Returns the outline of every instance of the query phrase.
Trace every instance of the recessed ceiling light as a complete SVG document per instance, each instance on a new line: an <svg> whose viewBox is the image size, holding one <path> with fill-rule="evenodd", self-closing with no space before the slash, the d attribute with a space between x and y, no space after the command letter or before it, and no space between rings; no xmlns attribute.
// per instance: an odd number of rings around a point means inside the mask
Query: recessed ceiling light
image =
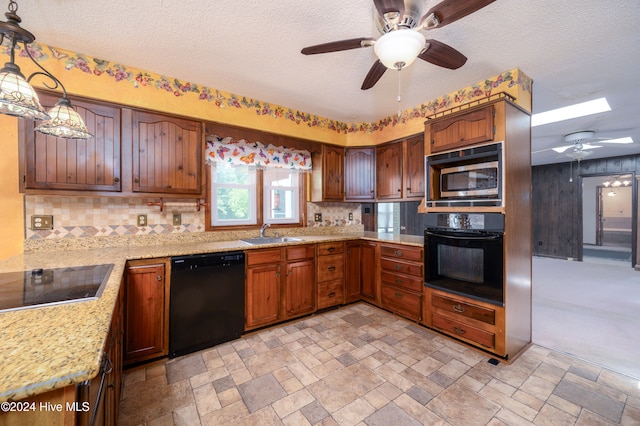
<svg viewBox="0 0 640 426"><path fill-rule="evenodd" d="M548 111L532 115L532 127L566 120L603 112L611 111L611 109L605 97L598 99Z"/></svg>

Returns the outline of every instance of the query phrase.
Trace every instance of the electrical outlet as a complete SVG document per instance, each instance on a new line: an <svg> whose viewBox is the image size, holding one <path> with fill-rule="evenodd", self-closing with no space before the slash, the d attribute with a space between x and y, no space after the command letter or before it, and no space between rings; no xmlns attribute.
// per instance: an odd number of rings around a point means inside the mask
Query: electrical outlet
<svg viewBox="0 0 640 426"><path fill-rule="evenodd" d="M31 218L31 230L53 230L53 215L32 215Z"/></svg>
<svg viewBox="0 0 640 426"><path fill-rule="evenodd" d="M137 226L138 226L142 227L147 226L147 215L145 214L139 214L137 217Z"/></svg>
<svg viewBox="0 0 640 426"><path fill-rule="evenodd" d="M322 214L320 213L315 213L314 216L314 221L317 222L322 222Z"/></svg>
<svg viewBox="0 0 640 426"><path fill-rule="evenodd" d="M351 220L349 221L353 220L353 214L351 211L348 215L348 220Z"/></svg>
<svg viewBox="0 0 640 426"><path fill-rule="evenodd" d="M175 214L173 214L173 217L172 222L173 226L180 226L181 224L181 214L179 213Z"/></svg>

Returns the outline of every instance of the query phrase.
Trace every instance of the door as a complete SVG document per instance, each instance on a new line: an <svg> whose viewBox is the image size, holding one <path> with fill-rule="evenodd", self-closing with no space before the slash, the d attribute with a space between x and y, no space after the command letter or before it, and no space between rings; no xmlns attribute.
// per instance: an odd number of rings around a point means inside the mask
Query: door
<svg viewBox="0 0 640 426"><path fill-rule="evenodd" d="M345 304L360 299L361 295L361 261L362 253L360 241L346 242L345 274L345 286L346 290L345 297Z"/></svg>
<svg viewBox="0 0 640 426"><path fill-rule="evenodd" d="M155 264L154 265L128 266L126 270L125 346L124 357L127 362L138 361L166 354L167 344L165 337L165 264Z"/></svg>
<svg viewBox="0 0 640 426"><path fill-rule="evenodd" d="M133 191L138 192L144 192L201 195L203 191L202 182L202 172L203 164L201 160L203 148L202 128L199 122L144 112L134 111L133 116Z"/></svg>
<svg viewBox="0 0 640 426"><path fill-rule="evenodd" d="M350 201L371 201L375 200L375 169L376 165L375 158L375 148L347 148L345 151L345 168L344 172L345 200Z"/></svg>
<svg viewBox="0 0 640 426"><path fill-rule="evenodd" d="M305 260L303 261L286 263L287 272L286 273L286 314L287 318L305 314L315 311L315 264L313 260Z"/></svg>
<svg viewBox="0 0 640 426"><path fill-rule="evenodd" d="M402 142L396 142L381 146L376 148L376 189L378 200L398 199L402 199L402 161L403 163L402 154L403 146Z"/></svg>
<svg viewBox="0 0 640 426"><path fill-rule="evenodd" d="M281 263L248 267L247 269L246 313L246 328L270 324L277 321L280 317L279 312L281 296L280 291L281 287L280 283L281 279Z"/></svg>
<svg viewBox="0 0 640 426"><path fill-rule="evenodd" d="M404 197L408 199L414 198L419 199L425 196L424 187L424 166L425 162L424 157L424 135L423 134L410 138L405 143L405 153L403 158L405 163L404 182Z"/></svg>
<svg viewBox="0 0 640 426"><path fill-rule="evenodd" d="M90 191L111 191L116 192L121 190L121 117L119 108L82 101L73 100L73 105L94 137L87 139L66 139L45 135L35 131L35 124L32 120L26 121L26 154L25 187L29 189L52 189ZM47 109L55 105L59 98L41 94L42 105Z"/></svg>
<svg viewBox="0 0 640 426"><path fill-rule="evenodd" d="M372 242L363 242L361 248L362 252L361 269L361 288L362 296L377 304L379 303L377 272L376 251L377 244Z"/></svg>
<svg viewBox="0 0 640 426"><path fill-rule="evenodd" d="M603 186L598 186L596 190L596 239L595 244L600 247L602 244L604 226L603 207Z"/></svg>

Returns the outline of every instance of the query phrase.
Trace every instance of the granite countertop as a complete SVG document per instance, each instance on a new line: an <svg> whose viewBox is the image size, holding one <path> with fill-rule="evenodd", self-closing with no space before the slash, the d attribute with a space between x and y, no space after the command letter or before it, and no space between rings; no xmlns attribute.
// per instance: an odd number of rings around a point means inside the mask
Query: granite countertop
<svg viewBox="0 0 640 426"><path fill-rule="evenodd" d="M112 316L127 260L240 250L248 250L275 246L362 239L419 246L423 246L423 237L419 236L386 234L370 232L352 234L300 236L301 241L295 242L251 246L238 240L171 244L147 246L135 246L37 252L26 252L0 262L0 273L22 271L38 268L54 268L112 263L114 267L102 294L98 299L67 303L51 306L36 307L0 313L0 397L0 401L17 400L91 379L98 374L102 352L110 326Z"/></svg>

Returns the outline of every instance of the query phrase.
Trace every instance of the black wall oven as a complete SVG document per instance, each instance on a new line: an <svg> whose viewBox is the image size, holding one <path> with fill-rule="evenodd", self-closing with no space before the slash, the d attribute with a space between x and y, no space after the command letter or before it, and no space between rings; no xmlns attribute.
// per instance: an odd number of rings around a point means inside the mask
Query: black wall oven
<svg viewBox="0 0 640 426"><path fill-rule="evenodd" d="M501 306L504 304L504 254L503 250L504 216L499 213L430 213L426 215L424 252L425 260L425 286L472 298Z"/></svg>

